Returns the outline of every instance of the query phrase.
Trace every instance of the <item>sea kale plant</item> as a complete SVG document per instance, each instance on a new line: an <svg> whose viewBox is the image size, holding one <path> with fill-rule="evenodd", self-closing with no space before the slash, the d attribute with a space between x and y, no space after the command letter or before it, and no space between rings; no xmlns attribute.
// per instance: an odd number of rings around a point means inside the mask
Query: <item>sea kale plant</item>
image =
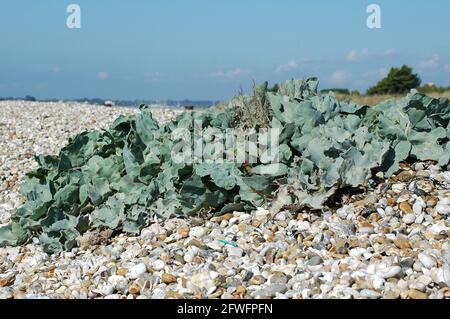
<svg viewBox="0 0 450 319"><path fill-rule="evenodd" d="M373 175L381 171L387 176L399 170L399 162L409 159L432 160L443 166L448 165L450 153L450 105L448 99L435 99L413 91L402 100L390 100L373 107L346 102L339 102L333 94L321 95L317 93L318 79L313 78L306 80L291 80L279 86L277 90L269 90L266 84L255 88L253 96L240 95L231 100L227 106L213 107L204 111L183 113L173 121L160 126L153 118L149 109L142 106L139 115L119 116L108 130L85 132L73 137L57 156L41 155L35 157L40 167L29 174L21 189L27 201L13 214L11 224L0 229L0 245L22 245L37 237L47 252L69 250L76 245L76 238L88 230L105 229L137 234L156 217L161 217L221 214L237 210L250 211L269 202L280 209L294 205L318 210L323 209L326 202L339 188L365 186ZM273 130L279 133L274 144L266 143L263 151L252 155L252 149L236 142L225 150L226 156L213 160L204 158L204 154L216 154L219 136L225 136L232 130ZM200 156L188 147L193 145L201 148ZM277 153L275 157L266 158L270 148Z"/></svg>

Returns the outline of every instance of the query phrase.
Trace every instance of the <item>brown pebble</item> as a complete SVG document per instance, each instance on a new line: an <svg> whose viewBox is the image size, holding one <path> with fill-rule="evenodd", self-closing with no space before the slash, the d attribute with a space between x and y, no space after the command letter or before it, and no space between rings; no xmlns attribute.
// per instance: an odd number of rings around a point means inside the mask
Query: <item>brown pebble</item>
<svg viewBox="0 0 450 319"><path fill-rule="evenodd" d="M237 290L233 293L234 298L237 299L243 299L243 298L245 295L247 291L245 287L241 286L239 286L235 289Z"/></svg>
<svg viewBox="0 0 450 319"><path fill-rule="evenodd" d="M189 236L190 228L188 227L181 227L178 232L181 236L183 238L185 238Z"/></svg>
<svg viewBox="0 0 450 319"><path fill-rule="evenodd" d="M402 249L410 249L411 247L410 243L409 243L408 239L402 236L396 236L398 237L394 240L394 244L397 248Z"/></svg>
<svg viewBox="0 0 450 319"><path fill-rule="evenodd" d="M358 224L358 231L361 232L368 233L372 233L374 230L374 226L370 223L366 221L364 221Z"/></svg>
<svg viewBox="0 0 450 319"><path fill-rule="evenodd" d="M220 297L224 294L225 290L226 289L219 287L221 288L218 288L215 292L208 296L208 299L216 299Z"/></svg>
<svg viewBox="0 0 450 319"><path fill-rule="evenodd" d="M157 240L164 241L167 237L167 235L165 234L158 234L156 237Z"/></svg>
<svg viewBox="0 0 450 319"><path fill-rule="evenodd" d="M427 206L432 207L436 206L436 205L439 201L439 197L435 196L427 196L426 199Z"/></svg>
<svg viewBox="0 0 450 319"><path fill-rule="evenodd" d="M427 299L427 294L422 292L415 289L410 289L408 293L408 294L411 299Z"/></svg>
<svg viewBox="0 0 450 319"><path fill-rule="evenodd" d="M406 162L403 161L399 163L400 168L403 169L408 169L410 168L410 164Z"/></svg>
<svg viewBox="0 0 450 319"><path fill-rule="evenodd" d="M389 226L383 226L379 228L379 233L387 234L392 232L392 228Z"/></svg>
<svg viewBox="0 0 450 319"><path fill-rule="evenodd" d="M394 291L388 291L384 293L383 297L386 299L398 299L400 296L400 292L396 290Z"/></svg>
<svg viewBox="0 0 450 319"><path fill-rule="evenodd" d="M263 276L259 275L257 275L253 277L249 280L249 283L252 285L259 285L263 284L266 280Z"/></svg>
<svg viewBox="0 0 450 319"><path fill-rule="evenodd" d="M14 299L26 299L26 293L24 291L20 290L14 290Z"/></svg>
<svg viewBox="0 0 450 319"><path fill-rule="evenodd" d="M215 221L218 223L220 223L224 220L229 220L233 217L233 213L229 213L219 216L215 217Z"/></svg>
<svg viewBox="0 0 450 319"><path fill-rule="evenodd" d="M335 249L338 254L342 254L343 255L348 253L348 245L346 241L344 240L338 240L335 245Z"/></svg>
<svg viewBox="0 0 450 319"><path fill-rule="evenodd" d="M414 212L413 211L411 205L407 202L403 202L399 204L401 205L399 206L401 211L406 214L410 214Z"/></svg>
<svg viewBox="0 0 450 319"><path fill-rule="evenodd" d="M166 284L169 284L177 282L177 278L173 275L172 274L164 273L161 277L161 281Z"/></svg>
<svg viewBox="0 0 450 319"><path fill-rule="evenodd" d="M396 205L396 202L394 198L390 197L389 198L388 196L387 201L388 206L393 207Z"/></svg>
<svg viewBox="0 0 450 319"><path fill-rule="evenodd" d="M119 268L116 273L117 275L124 276L128 273L128 269L126 268Z"/></svg>
<svg viewBox="0 0 450 319"><path fill-rule="evenodd" d="M239 231L243 232L244 234L247 230L247 225L243 223L240 223L238 226Z"/></svg>
<svg viewBox="0 0 450 319"><path fill-rule="evenodd" d="M177 299L181 299L183 297L177 292L172 290L168 290L165 296L167 298Z"/></svg>
<svg viewBox="0 0 450 319"><path fill-rule="evenodd" d="M369 215L367 219L368 221L372 222L376 222L382 218L378 213L373 213Z"/></svg>
<svg viewBox="0 0 450 319"><path fill-rule="evenodd" d="M139 294L140 292L140 287L134 284L130 286L129 289L129 293L135 295Z"/></svg>
<svg viewBox="0 0 450 319"><path fill-rule="evenodd" d="M450 298L450 289L449 287L445 287L440 291L443 292L445 298Z"/></svg>
<svg viewBox="0 0 450 319"><path fill-rule="evenodd" d="M15 275L9 275L1 279L0 280L0 287L9 286L14 283L15 279Z"/></svg>
<svg viewBox="0 0 450 319"><path fill-rule="evenodd" d="M390 243L390 240L383 236L376 236L378 237L374 238L374 242L375 242L381 245L386 245Z"/></svg>
<svg viewBox="0 0 450 319"><path fill-rule="evenodd" d="M396 178L397 180L398 181L407 183L408 182L412 179L413 176L412 175L409 171L403 171L399 174L398 174Z"/></svg>
<svg viewBox="0 0 450 319"><path fill-rule="evenodd" d="M339 266L339 268L341 272L345 272L351 270L350 266L348 264L344 263L340 263Z"/></svg>

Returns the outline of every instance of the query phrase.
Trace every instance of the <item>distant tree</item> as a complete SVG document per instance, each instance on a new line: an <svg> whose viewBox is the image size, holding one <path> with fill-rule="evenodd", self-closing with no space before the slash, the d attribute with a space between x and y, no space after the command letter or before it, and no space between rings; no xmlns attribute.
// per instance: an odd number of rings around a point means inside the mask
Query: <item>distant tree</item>
<svg viewBox="0 0 450 319"><path fill-rule="evenodd" d="M279 92L279 84L274 84L273 86L268 88L268 92L276 93Z"/></svg>
<svg viewBox="0 0 450 319"><path fill-rule="evenodd" d="M429 83L425 85L418 88L416 89L420 92L424 94L437 93L443 93L449 91L450 91L450 87L437 86L433 83Z"/></svg>
<svg viewBox="0 0 450 319"><path fill-rule="evenodd" d="M25 97L25 101L36 101L36 98L32 96L28 95Z"/></svg>
<svg viewBox="0 0 450 319"><path fill-rule="evenodd" d="M341 88L331 88L329 89L323 89L319 92L324 93L326 93L333 92L337 94L350 95L350 91L349 89Z"/></svg>
<svg viewBox="0 0 450 319"><path fill-rule="evenodd" d="M359 96L360 94L361 93L357 90L356 89L352 90L344 88L333 88L329 89L324 89L320 90L320 93L324 93L326 94L330 92L332 92L336 94L345 95L354 95Z"/></svg>
<svg viewBox="0 0 450 319"><path fill-rule="evenodd" d="M391 68L389 74L385 78L378 82L375 86L368 89L367 92L368 95L385 94L403 94L414 88L420 87L421 82L420 77L416 74L413 73L413 69L406 65L401 66L403 67L397 68Z"/></svg>

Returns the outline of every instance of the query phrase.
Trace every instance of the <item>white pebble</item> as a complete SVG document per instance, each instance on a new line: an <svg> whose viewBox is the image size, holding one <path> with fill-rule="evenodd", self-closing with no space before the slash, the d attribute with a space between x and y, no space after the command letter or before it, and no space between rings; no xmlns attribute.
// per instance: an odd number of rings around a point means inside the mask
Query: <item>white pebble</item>
<svg viewBox="0 0 450 319"><path fill-rule="evenodd" d="M140 263L130 268L128 273L128 277L132 279L137 279L140 275L144 274L147 270L147 266L144 263Z"/></svg>
<svg viewBox="0 0 450 319"><path fill-rule="evenodd" d="M237 247L227 246L228 256L238 257L242 257L243 253L243 250L241 248Z"/></svg>
<svg viewBox="0 0 450 319"><path fill-rule="evenodd" d="M433 257L426 253L420 253L418 256L418 258L424 267L430 269L437 266L436 260Z"/></svg>
<svg viewBox="0 0 450 319"><path fill-rule="evenodd" d="M159 259L153 262L152 263L152 268L158 271L162 270L164 268L165 264L162 260Z"/></svg>
<svg viewBox="0 0 450 319"><path fill-rule="evenodd" d="M400 274L402 270L400 266L388 266L384 264L383 264L379 266L377 274L378 275L383 278L386 279L394 277Z"/></svg>
<svg viewBox="0 0 450 319"><path fill-rule="evenodd" d="M407 214L405 215L404 215L402 219L404 223L409 224L407 225L412 224L413 224L416 218L417 217L413 214Z"/></svg>
<svg viewBox="0 0 450 319"><path fill-rule="evenodd" d="M199 238L204 236L206 232L205 228L198 226L190 229L189 236Z"/></svg>
<svg viewBox="0 0 450 319"><path fill-rule="evenodd" d="M438 269L437 272L437 278L438 284L443 285L447 287L450 287L450 268L447 264L443 267Z"/></svg>
<svg viewBox="0 0 450 319"><path fill-rule="evenodd" d="M424 207L422 203L421 203L418 198L418 201L417 199L413 205L413 210L416 215L420 215L422 212L423 207Z"/></svg>
<svg viewBox="0 0 450 319"><path fill-rule="evenodd" d="M450 199L446 198L448 199L442 200L439 202L438 203L435 208L438 213L442 215L449 215L450 213L450 204L448 203L446 203L450 201Z"/></svg>

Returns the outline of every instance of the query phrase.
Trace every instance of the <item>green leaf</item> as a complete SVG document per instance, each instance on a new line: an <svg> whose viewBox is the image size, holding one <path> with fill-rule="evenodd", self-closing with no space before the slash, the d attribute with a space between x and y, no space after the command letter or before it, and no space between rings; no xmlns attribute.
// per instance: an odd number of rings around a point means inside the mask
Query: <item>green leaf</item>
<svg viewBox="0 0 450 319"><path fill-rule="evenodd" d="M62 205L60 206L66 205L70 206L71 205L78 202L79 198L79 194L80 188L78 185L73 184L69 184L64 187L56 192L54 196L55 204L58 205Z"/></svg>
<svg viewBox="0 0 450 319"><path fill-rule="evenodd" d="M149 109L144 109L137 115L136 120L136 132L138 136L142 143L148 146L154 139L155 135L155 132L158 128L158 123L153 119L152 114Z"/></svg>
<svg viewBox="0 0 450 319"><path fill-rule="evenodd" d="M91 214L91 220L92 226L96 228L100 227L104 227L112 229L116 228L125 220L125 216L124 212L125 208L124 202L125 196L122 194L116 194L108 199L106 203L102 206L94 210Z"/></svg>
<svg viewBox="0 0 450 319"><path fill-rule="evenodd" d="M98 178L94 177L92 181L92 184L89 184L87 189L87 193L91 201L94 205L99 205L104 202L106 198L111 192L110 186L108 180L105 178Z"/></svg>
<svg viewBox="0 0 450 319"><path fill-rule="evenodd" d="M285 164L279 163L273 163L275 164L260 165L253 168L252 170L254 174L263 175L267 175L271 176L276 177L287 175L288 169L288 168Z"/></svg>
<svg viewBox="0 0 450 319"><path fill-rule="evenodd" d="M0 227L0 247L4 247L8 245L12 246L16 245L18 241L18 237L16 233L12 231L12 225L10 225L6 226Z"/></svg>
<svg viewBox="0 0 450 319"><path fill-rule="evenodd" d="M410 157L422 160L435 160L441 165L448 165L450 152L450 105L447 99L436 99L414 92L399 100L393 99L371 107L338 100L333 94L323 95L317 93L318 79L312 78L305 80L291 80L270 91L267 83L256 87L252 96L240 96L225 104L197 112L190 112L179 115L176 120L160 125L154 120L149 109L142 106L139 114L118 117L108 130L85 132L72 137L57 155L40 155L36 157L39 168L28 174L21 189L26 202L14 212L11 225L0 228L0 246L24 244L33 237L38 237L46 252L53 253L71 249L76 243L76 237L93 228L108 229L136 234L157 217L163 218L192 216L207 213L217 214L239 210L251 211L264 204L272 202L271 212L278 211L287 205L308 206L314 209L323 209L326 202L339 188L365 186L375 172L382 171L388 176L398 170L400 162ZM243 126L255 130L269 125L279 133L278 141L265 141L266 131L259 135L260 147L256 161L238 162L204 160L204 155L213 154L222 147L218 142L222 134ZM178 162L171 153L183 136L196 147L202 146L202 156L193 156L193 162ZM234 154L241 145L233 146L233 141L227 141L232 150L227 154ZM264 120L256 120L262 111Z"/></svg>

